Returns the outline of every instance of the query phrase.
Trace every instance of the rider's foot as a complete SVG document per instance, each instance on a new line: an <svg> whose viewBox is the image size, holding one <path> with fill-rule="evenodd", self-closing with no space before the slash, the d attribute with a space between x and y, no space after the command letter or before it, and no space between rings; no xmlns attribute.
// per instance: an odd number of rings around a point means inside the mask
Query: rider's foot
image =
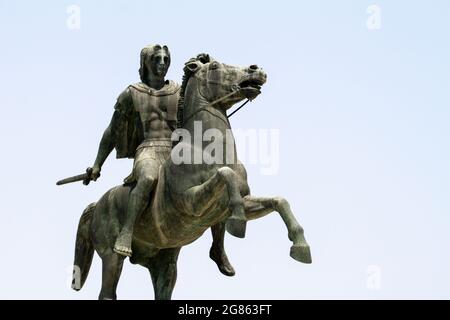
<svg viewBox="0 0 450 320"><path fill-rule="evenodd" d="M115 243L114 250L117 253L124 256L131 257L132 253L131 246L131 241L132 241L131 237L127 234L123 234L121 233L117 239Z"/></svg>
<svg viewBox="0 0 450 320"><path fill-rule="evenodd" d="M217 265L221 273L225 275L230 277L235 275L235 271L228 259L226 253L222 250L215 249L214 247L211 247L210 252L210 257Z"/></svg>

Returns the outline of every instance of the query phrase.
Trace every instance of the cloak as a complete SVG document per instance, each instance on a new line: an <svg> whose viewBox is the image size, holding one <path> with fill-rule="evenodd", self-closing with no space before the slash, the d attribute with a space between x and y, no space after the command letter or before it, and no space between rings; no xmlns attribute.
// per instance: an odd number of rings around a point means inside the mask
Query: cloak
<svg viewBox="0 0 450 320"><path fill-rule="evenodd" d="M112 129L115 140L116 157L117 159L124 158L134 158L135 153L137 148L144 138L142 126L139 116L139 113L135 110L130 90L130 86L120 94L114 107L115 110L112 123Z"/></svg>

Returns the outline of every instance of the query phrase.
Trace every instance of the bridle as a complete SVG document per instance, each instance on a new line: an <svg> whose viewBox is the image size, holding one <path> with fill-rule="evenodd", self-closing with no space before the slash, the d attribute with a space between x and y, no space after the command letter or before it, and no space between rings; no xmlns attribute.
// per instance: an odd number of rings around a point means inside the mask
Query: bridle
<svg viewBox="0 0 450 320"><path fill-rule="evenodd" d="M226 120L222 118L223 114L215 108L210 109L212 107L218 103L240 92L243 89L238 85L232 85L232 91L224 96L217 99L210 103L204 107L199 108L190 114L190 115L183 119L183 123L185 123L195 115L201 111L205 111L209 113L218 118L224 122L229 126L230 125L228 119L243 107L251 100L249 99L248 99L240 105L237 109L233 111L230 115L226 116ZM220 115L216 114L218 111Z"/></svg>

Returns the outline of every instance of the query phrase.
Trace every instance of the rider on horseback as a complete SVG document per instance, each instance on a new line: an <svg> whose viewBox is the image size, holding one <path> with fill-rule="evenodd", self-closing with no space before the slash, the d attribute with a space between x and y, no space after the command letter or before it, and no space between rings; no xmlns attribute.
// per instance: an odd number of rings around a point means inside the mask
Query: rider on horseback
<svg viewBox="0 0 450 320"><path fill-rule="evenodd" d="M117 158L134 158L133 170L130 176L125 179L125 184L135 184L130 193L125 222L114 245L114 251L120 255L132 256L133 227L138 217L144 210L150 201L150 196L156 184L160 165L169 157L172 145L171 136L177 125L177 108L180 90L180 86L174 82L164 79L170 64L170 54L167 46L151 45L142 49L140 59L140 67L139 71L141 82L129 86L118 98L112 119L101 140L96 160L92 168L91 179L95 181L100 175L101 167L114 148L117 152ZM211 252L211 256L218 265L221 272L227 275L234 275L234 270L228 261L223 248L223 228L213 228L214 243Z"/></svg>

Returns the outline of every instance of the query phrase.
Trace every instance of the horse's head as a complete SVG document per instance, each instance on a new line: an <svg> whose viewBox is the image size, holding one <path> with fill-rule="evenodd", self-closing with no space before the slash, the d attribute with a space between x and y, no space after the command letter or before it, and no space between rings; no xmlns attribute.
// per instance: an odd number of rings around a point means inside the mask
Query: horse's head
<svg viewBox="0 0 450 320"><path fill-rule="evenodd" d="M204 100L205 103L212 104L217 108L224 110L228 109L236 103L245 99L254 100L261 92L261 86L266 82L267 76L265 72L256 65L252 65L248 67L240 67L228 65L208 58L207 60L197 59L193 59L186 63L185 70L192 73L187 87L196 88L200 100Z"/></svg>

